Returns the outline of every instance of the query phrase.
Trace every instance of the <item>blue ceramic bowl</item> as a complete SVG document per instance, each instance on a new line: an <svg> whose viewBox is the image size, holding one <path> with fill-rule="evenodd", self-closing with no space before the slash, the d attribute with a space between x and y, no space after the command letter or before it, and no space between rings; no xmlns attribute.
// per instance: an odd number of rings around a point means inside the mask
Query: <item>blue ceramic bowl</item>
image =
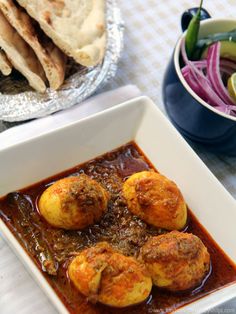
<svg viewBox="0 0 236 314"><path fill-rule="evenodd" d="M232 156L236 156L236 117L230 116L218 111L200 98L189 86L186 82L182 74L179 62L180 52L180 45L182 40L186 34L186 30L178 40L164 77L163 86L163 99L168 116L174 125L184 137L193 141L208 150L217 153ZM207 35L219 32L229 31L236 28L236 19L217 19L209 18L201 22L199 38L201 38ZM187 28L189 11L182 16L182 27ZM203 14L203 18L208 17L207 14Z"/></svg>

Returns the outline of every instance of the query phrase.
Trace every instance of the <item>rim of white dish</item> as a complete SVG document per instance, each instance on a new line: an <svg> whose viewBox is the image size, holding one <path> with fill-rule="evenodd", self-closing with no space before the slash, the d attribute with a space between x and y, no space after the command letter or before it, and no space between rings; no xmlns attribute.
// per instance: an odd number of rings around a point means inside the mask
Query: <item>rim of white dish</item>
<svg viewBox="0 0 236 314"><path fill-rule="evenodd" d="M184 78L181 71L179 63L179 59L181 43L186 34L186 30L180 37L177 42L174 53L174 63L177 74L181 82L185 88L199 103L207 108L213 112L227 119L234 121L236 121L236 117L231 116L220 111L216 109L210 105L197 95L190 87ZM235 23L235 19L221 19L209 18L209 19L202 21L201 24L205 24L217 22L223 22L228 21L234 23Z"/></svg>

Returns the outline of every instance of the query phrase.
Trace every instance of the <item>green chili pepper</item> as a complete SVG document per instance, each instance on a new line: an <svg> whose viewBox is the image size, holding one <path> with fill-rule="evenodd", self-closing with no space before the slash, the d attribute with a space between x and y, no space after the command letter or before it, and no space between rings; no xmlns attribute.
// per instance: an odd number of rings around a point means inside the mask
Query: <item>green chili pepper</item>
<svg viewBox="0 0 236 314"><path fill-rule="evenodd" d="M190 60L193 55L197 43L199 30L200 26L201 14L201 10L203 2L203 0L201 0L200 5L196 14L191 20L188 27L186 36L185 41L187 55Z"/></svg>

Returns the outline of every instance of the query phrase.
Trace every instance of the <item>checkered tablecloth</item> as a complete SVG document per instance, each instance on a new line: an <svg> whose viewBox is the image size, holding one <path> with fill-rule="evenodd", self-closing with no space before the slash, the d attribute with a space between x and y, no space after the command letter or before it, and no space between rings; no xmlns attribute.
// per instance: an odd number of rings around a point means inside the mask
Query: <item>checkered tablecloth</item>
<svg viewBox="0 0 236 314"><path fill-rule="evenodd" d="M143 94L147 95L152 98L157 105L164 111L162 99L161 86L164 72L176 41L181 33L180 21L180 17L183 11L188 8L198 6L199 0L118 0L125 22L126 29L125 34L125 46L123 54L116 77L110 83L105 86L104 91L113 89L128 84L135 84L142 90ZM8 246L0 238L0 246L1 256L10 256L1 263L0 259L0 267L6 269L3 276L0 271L0 314L55 314L56 310L52 306L43 293L26 272L20 262L16 262L16 258L11 252ZM236 158L222 157L200 151L195 147L196 152L231 194L236 198ZM236 0L204 0L204 6L213 17L230 17L235 18L236 10ZM214 310L210 313L236 313L236 300L232 300L221 307ZM7 285L11 281L18 290L28 291L23 300L17 298L17 292L13 290L13 286ZM14 265L14 268L7 268L9 264ZM5 286L1 284L4 280Z"/></svg>

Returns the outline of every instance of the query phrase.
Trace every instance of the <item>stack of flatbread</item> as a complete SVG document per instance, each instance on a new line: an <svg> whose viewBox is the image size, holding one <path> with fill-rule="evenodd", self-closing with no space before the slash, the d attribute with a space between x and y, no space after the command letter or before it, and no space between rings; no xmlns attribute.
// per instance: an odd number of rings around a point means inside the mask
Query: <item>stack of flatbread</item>
<svg viewBox="0 0 236 314"><path fill-rule="evenodd" d="M59 89L65 78L66 66L68 57L73 58L77 63L87 67L96 65L101 62L104 56L106 41L105 16L105 0L4 0L0 0L0 72L4 75L10 75L13 67L19 71L28 81L31 87L40 92L44 92L48 86L55 90Z"/></svg>

